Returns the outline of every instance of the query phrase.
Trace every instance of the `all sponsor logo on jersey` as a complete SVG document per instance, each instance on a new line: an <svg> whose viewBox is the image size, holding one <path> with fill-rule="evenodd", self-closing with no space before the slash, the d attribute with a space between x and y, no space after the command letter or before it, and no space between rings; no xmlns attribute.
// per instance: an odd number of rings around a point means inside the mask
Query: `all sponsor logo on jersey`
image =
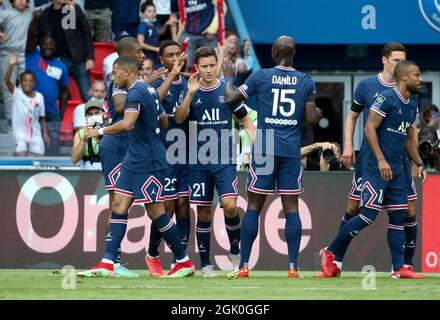
<svg viewBox="0 0 440 320"><path fill-rule="evenodd" d="M409 127L411 127L411 123L410 122L402 121L398 128L397 129L391 128L387 128L387 132L388 131L401 134L403 135L407 135L407 132L406 132Z"/></svg>

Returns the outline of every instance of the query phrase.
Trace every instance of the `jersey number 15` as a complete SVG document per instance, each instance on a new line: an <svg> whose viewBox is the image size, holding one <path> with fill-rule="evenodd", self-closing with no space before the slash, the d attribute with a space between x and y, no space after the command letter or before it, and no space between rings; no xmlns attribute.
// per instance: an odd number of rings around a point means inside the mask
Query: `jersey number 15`
<svg viewBox="0 0 440 320"><path fill-rule="evenodd" d="M278 108L280 113L280 114L285 117L289 117L293 115L295 111L295 101L291 98L288 97L289 94L293 95L297 91L294 89L281 89L273 88L271 92L274 94L272 116L277 116L278 114ZM287 112L284 105L278 105L281 103L286 104L290 104L290 110L289 108Z"/></svg>

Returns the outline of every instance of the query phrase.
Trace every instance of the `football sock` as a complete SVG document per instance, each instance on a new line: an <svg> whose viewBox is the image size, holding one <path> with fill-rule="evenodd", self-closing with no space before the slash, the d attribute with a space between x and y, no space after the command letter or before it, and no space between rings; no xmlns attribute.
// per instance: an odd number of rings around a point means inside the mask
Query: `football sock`
<svg viewBox="0 0 440 320"><path fill-rule="evenodd" d="M150 228L150 233L148 249L148 255L153 258L158 257L159 255L159 251L158 251L160 243L162 238L162 234L154 223L151 223Z"/></svg>
<svg viewBox="0 0 440 320"><path fill-rule="evenodd" d="M226 229L230 245L230 253L235 255L239 253L240 252L239 248L240 236L240 217L237 213L236 216L232 218L225 217L224 216Z"/></svg>
<svg viewBox="0 0 440 320"><path fill-rule="evenodd" d="M300 218L298 212L290 212L286 214L285 227L285 236L287 244L288 250L289 264L289 268L292 262L294 267L298 272L298 262L297 262L300 245L302 233L302 226Z"/></svg>
<svg viewBox="0 0 440 320"><path fill-rule="evenodd" d="M416 216L414 215L415 216L405 218L404 230L405 234L405 243L404 260L404 264L407 265L412 265L412 262L415 251L417 240L417 225Z"/></svg>
<svg viewBox="0 0 440 320"><path fill-rule="evenodd" d="M347 221L348 222L351 218L355 217L354 216L347 212L346 211L342 217L342 219L339 230L341 230Z"/></svg>
<svg viewBox="0 0 440 320"><path fill-rule="evenodd" d="M179 233L182 245L184 246L185 250L186 250L189 241L190 233L191 224L189 216L188 218L180 218L176 219L176 223Z"/></svg>
<svg viewBox="0 0 440 320"><path fill-rule="evenodd" d="M395 210L388 213L389 217L389 222L388 226L387 239L391 254L393 271L397 271L402 267L404 263L403 259L405 239L405 234L404 229L406 210Z"/></svg>
<svg viewBox="0 0 440 320"><path fill-rule="evenodd" d="M105 239L105 247L104 254L103 258L108 260L115 261L118 254L118 250L125 235L127 226L127 214L119 214L112 211L111 217L110 224L107 235Z"/></svg>
<svg viewBox="0 0 440 320"><path fill-rule="evenodd" d="M196 227L196 235L198 248L201 261L201 268L207 265L210 265L210 259L209 261L210 253L210 239L212 227L212 221L204 222L200 220L197 220Z"/></svg>
<svg viewBox="0 0 440 320"><path fill-rule="evenodd" d="M176 259L176 260L180 260L186 258L186 253L184 248L180 240L179 233L176 226L168 214L165 211L161 216L154 220L153 221L154 226L161 232L162 236L170 248Z"/></svg>
<svg viewBox="0 0 440 320"><path fill-rule="evenodd" d="M338 233L336 237L333 241L328 248L328 251L335 254L335 260L341 262L349 245L351 241L359 232L361 230L371 224L377 217L378 211L369 208L363 207L361 213L347 221L342 229Z"/></svg>
<svg viewBox="0 0 440 320"><path fill-rule="evenodd" d="M241 244L240 248L241 254L240 263L239 267L241 268L248 263L250 258L252 246L257 236L259 228L259 213L251 209L247 209L241 224L241 233L240 237L241 239Z"/></svg>

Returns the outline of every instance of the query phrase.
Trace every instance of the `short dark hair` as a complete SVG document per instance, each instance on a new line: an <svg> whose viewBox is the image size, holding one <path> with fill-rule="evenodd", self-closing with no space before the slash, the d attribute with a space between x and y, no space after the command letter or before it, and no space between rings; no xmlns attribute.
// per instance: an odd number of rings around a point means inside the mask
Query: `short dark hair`
<svg viewBox="0 0 440 320"><path fill-rule="evenodd" d="M418 67L416 63L408 60L402 60L397 63L394 70L394 77L396 81L397 82L400 78L401 75L407 72L409 66L414 66Z"/></svg>
<svg viewBox="0 0 440 320"><path fill-rule="evenodd" d="M400 43L396 42L388 42L390 43L386 43L383 48L381 54L382 57L384 57L388 58L391 54L394 51L398 51L402 52L407 53L407 51L405 47Z"/></svg>
<svg viewBox="0 0 440 320"><path fill-rule="evenodd" d="M156 8L155 4L151 1L147 0L146 2L142 3L141 7L140 8L141 12L144 12L145 11L147 7L152 6Z"/></svg>
<svg viewBox="0 0 440 320"><path fill-rule="evenodd" d="M200 58L208 57L213 56L217 59L217 55L214 49L210 47L208 47L204 46L206 47L201 47L196 50L195 53L195 63L197 64Z"/></svg>
<svg viewBox="0 0 440 320"><path fill-rule="evenodd" d="M119 56L123 55L128 51L134 49L139 43L137 39L133 37L124 37L117 42L116 46L116 50Z"/></svg>
<svg viewBox="0 0 440 320"><path fill-rule="evenodd" d="M159 47L159 55L162 56L163 52L166 48L170 46L174 46L174 45L179 47L180 49L181 47L181 45L177 42L173 40L164 40L160 42Z"/></svg>
<svg viewBox="0 0 440 320"><path fill-rule="evenodd" d="M33 78L35 82L36 79L35 74L33 72L29 71L26 71L22 72L19 76L19 80L22 81L25 75L31 75Z"/></svg>
<svg viewBox="0 0 440 320"><path fill-rule="evenodd" d="M115 60L114 65L118 64L117 65L122 68L128 68L131 72L136 73L138 72L138 65L136 60L131 57L123 56L121 57L119 57Z"/></svg>
<svg viewBox="0 0 440 320"><path fill-rule="evenodd" d="M14 3L13 5L14 0L10 0L11 6L14 7ZM27 0L26 1L29 5L29 0Z"/></svg>

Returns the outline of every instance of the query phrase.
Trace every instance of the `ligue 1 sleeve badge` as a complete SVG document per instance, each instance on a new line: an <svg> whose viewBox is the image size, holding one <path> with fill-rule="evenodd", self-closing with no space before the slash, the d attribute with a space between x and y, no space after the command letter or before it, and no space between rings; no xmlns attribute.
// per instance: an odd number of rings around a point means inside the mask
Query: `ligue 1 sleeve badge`
<svg viewBox="0 0 440 320"><path fill-rule="evenodd" d="M428 24L434 29L439 32L440 32L440 0L418 0L420 10L423 17Z"/></svg>

